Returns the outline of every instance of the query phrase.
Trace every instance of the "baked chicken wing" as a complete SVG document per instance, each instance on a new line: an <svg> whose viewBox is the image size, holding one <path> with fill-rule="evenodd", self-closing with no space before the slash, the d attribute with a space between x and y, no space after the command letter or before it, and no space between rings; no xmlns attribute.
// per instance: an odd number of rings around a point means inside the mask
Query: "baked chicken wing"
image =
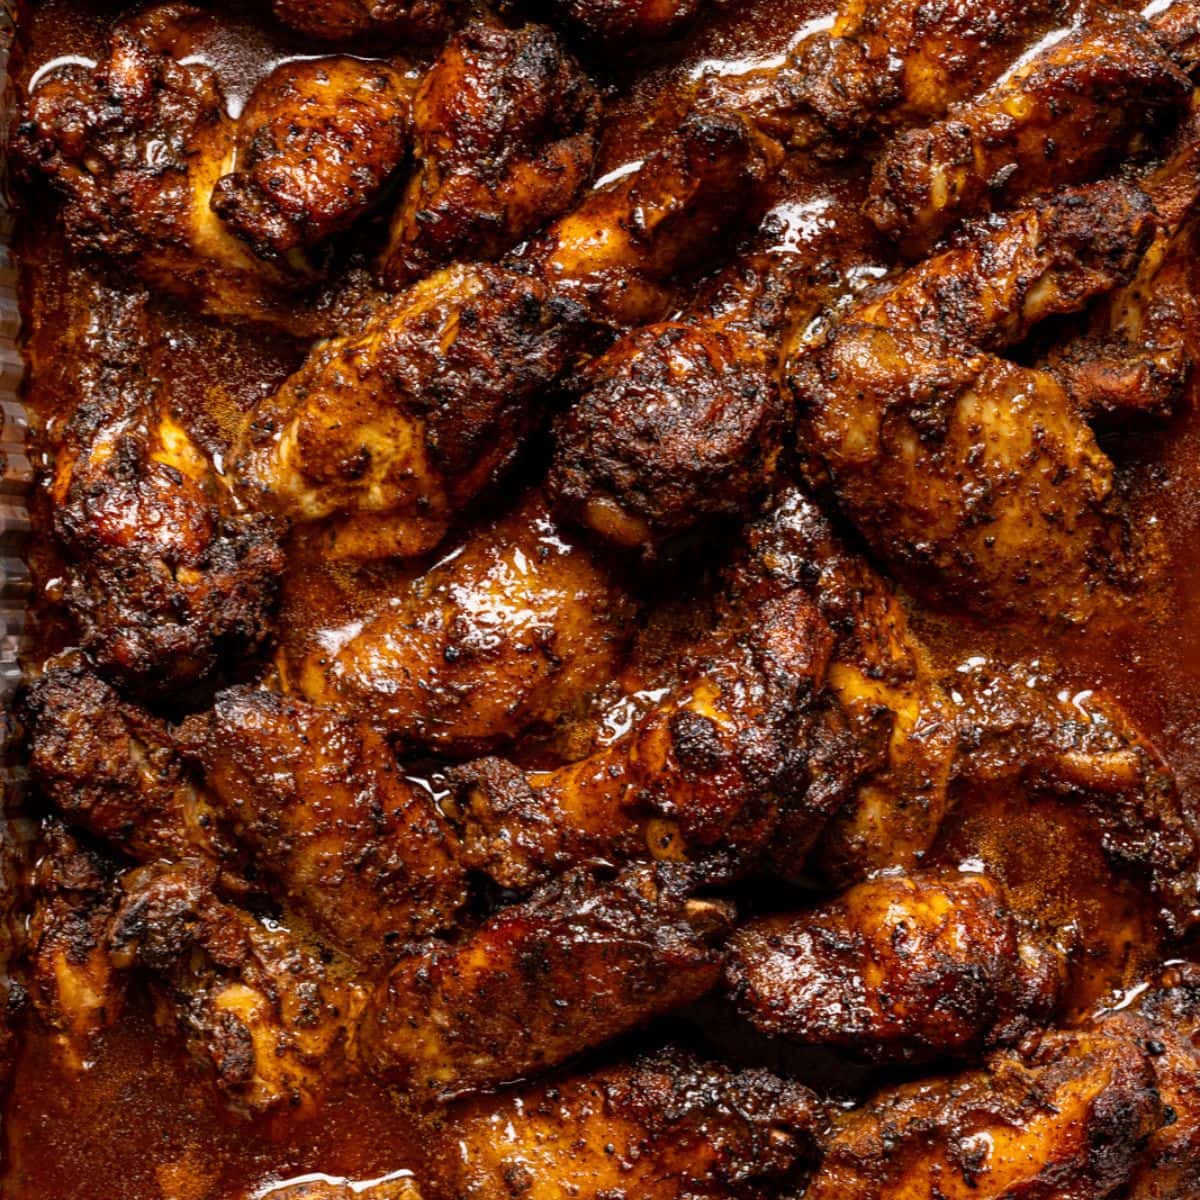
<svg viewBox="0 0 1200 1200"><path fill-rule="evenodd" d="M553 31L537 24L513 30L476 20L453 36L421 83L413 101L415 171L396 212L380 269L386 283L396 290L449 261L495 259L571 207L591 177L600 104L595 89Z"/></svg>
<svg viewBox="0 0 1200 1200"><path fill-rule="evenodd" d="M1046 935L1027 926L1008 906L1003 884L983 874L946 872L941 874L883 875L857 885L836 900L800 914L764 917L741 927L731 939L725 978L740 1011L761 1031L803 1044L834 1046L875 1061L906 1061L972 1055L997 1046L1014 1044L1043 1026L1053 1013L1065 976L1064 953Z"/></svg>
<svg viewBox="0 0 1200 1200"><path fill-rule="evenodd" d="M364 1065L385 1080L426 1098L444 1100L514 1081L557 1064L699 998L717 985L721 959L713 949L732 924L733 909L726 902L685 898L656 867L637 867L611 880L586 869L566 875L526 902L506 908L453 944L437 941L413 949L379 986L364 1011L357 1038Z"/></svg>

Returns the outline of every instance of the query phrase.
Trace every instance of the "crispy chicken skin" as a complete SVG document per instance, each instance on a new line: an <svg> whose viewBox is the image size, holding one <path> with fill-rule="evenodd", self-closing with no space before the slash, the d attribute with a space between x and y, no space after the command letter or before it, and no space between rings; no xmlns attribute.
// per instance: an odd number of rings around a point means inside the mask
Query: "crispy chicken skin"
<svg viewBox="0 0 1200 1200"><path fill-rule="evenodd" d="M563 371L579 343L582 322L578 306L557 300L536 279L500 266L454 266L419 283L382 308L360 331L317 344L303 367L251 414L235 464L236 477L247 497L304 524L336 516L328 549L335 557L370 558L421 554L439 544L453 516L509 465L524 436L537 420L540 397Z"/></svg>
<svg viewBox="0 0 1200 1200"><path fill-rule="evenodd" d="M105 939L119 899L114 869L102 856L85 846L60 824L50 823L42 830L42 856L32 876L32 909L27 937L29 963L28 984L34 1010L51 1033L64 1062L75 1071L89 1059L95 1036L116 1021L124 1004L125 987L111 960Z"/></svg>
<svg viewBox="0 0 1200 1200"><path fill-rule="evenodd" d="M984 6L973 0L845 0L835 15L831 28L798 41L781 63L735 75L706 78L699 90L698 103L702 109L733 109L745 113L766 132L795 147L840 152L833 138L851 142L880 129L940 118L952 103L969 96L998 77L1027 44L1033 43L1067 12L1066 0L997 0Z"/></svg>
<svg viewBox="0 0 1200 1200"><path fill-rule="evenodd" d="M984 352L1017 343L1044 317L1076 311L1130 277L1154 230L1148 201L1140 191L1122 184L1106 183L1057 195L996 222L981 224L948 250L912 269L882 298L853 312L823 347L794 361L791 379L802 413L802 445L818 458L842 506L878 555L920 594L992 614L1035 613L1052 620L1085 620L1106 585L1129 573L1113 489L1112 465L1056 378Z"/></svg>
<svg viewBox="0 0 1200 1200"><path fill-rule="evenodd" d="M866 210L880 228L914 256L924 252L964 215L1006 205L1027 195L1086 180L1149 133L1163 117L1182 112L1191 94L1191 83L1144 23L1127 15L1103 12L1057 41L980 96L953 108L945 119L926 128L900 134L875 164L873 190Z"/></svg>
<svg viewBox="0 0 1200 1200"><path fill-rule="evenodd" d="M974 1055L983 1050L1013 1044L1042 1027L1054 1010L1065 976L1064 952L1025 924L1008 907L1004 886L987 875L953 872L938 874L886 875L861 883L833 901L800 914L771 916L747 923L731 938L725 981L740 1011L762 1032L807 1045L832 1045L874 1061L912 1061Z"/></svg>
<svg viewBox="0 0 1200 1200"><path fill-rule="evenodd" d="M445 1100L493 1087L548 1068L699 998L714 987L720 978L720 956L711 948L730 928L734 911L725 901L687 899L657 867L639 866L609 880L589 869L566 874L527 901L502 910L454 944L433 940L401 960L370 998L357 1034L365 1066L386 1081L428 1098Z"/></svg>
<svg viewBox="0 0 1200 1200"><path fill-rule="evenodd" d="M779 546L769 521L749 530L747 554L728 572L714 627L686 652L675 679L628 734L581 761L552 771L527 774L500 759L485 760L452 770L453 812L461 826L465 858L504 886L524 889L554 870L590 859L655 859L692 864L705 877L741 871L763 850L790 804L807 784L805 748L829 654L830 634L802 584L779 561Z"/></svg>
<svg viewBox="0 0 1200 1200"><path fill-rule="evenodd" d="M1138 1042L1117 1030L1101 1029L1047 1033L1030 1052L1008 1051L995 1055L984 1069L946 1078L905 1084L880 1094L861 1108L837 1119L821 1167L804 1194L806 1200L985 1200L1107 1200L1132 1179L1146 1143L1165 1122L1151 1058Z"/></svg>
<svg viewBox="0 0 1200 1200"><path fill-rule="evenodd" d="M336 651L316 650L298 672L298 689L313 702L346 707L362 715L404 747L460 756L487 753L531 730L544 732L582 712L590 698L616 675L632 631L637 606L590 551L558 526L536 493L511 512L473 535L395 597Z"/></svg>
<svg viewBox="0 0 1200 1200"><path fill-rule="evenodd" d="M549 7L590 37L611 42L621 42L667 38L682 31L706 6L708 0L549 0Z"/></svg>
<svg viewBox="0 0 1200 1200"><path fill-rule="evenodd" d="M579 396L556 427L556 453L548 485L560 508L610 542L622 547L648 549L710 517L742 515L767 489L782 450L786 411L765 338L697 323L671 322L636 329L570 381Z"/></svg>
<svg viewBox="0 0 1200 1200"><path fill-rule="evenodd" d="M329 42L351 41L368 37L421 42L436 42L447 32L455 4L447 0L272 0L273 11L279 21L310 37Z"/></svg>
<svg viewBox="0 0 1200 1200"><path fill-rule="evenodd" d="M278 896L311 920L317 929L358 961L370 964L411 938L450 926L465 897L463 875L454 858L454 845L428 795L404 779L399 765L379 735L356 718L262 690L238 688L221 694L210 712L189 718L179 729L180 746L203 765L215 807L275 886Z"/></svg>
<svg viewBox="0 0 1200 1200"><path fill-rule="evenodd" d="M168 727L151 713L125 700L78 657L51 666L24 694L20 712L28 734L30 773L42 796L51 803L63 819L106 842L113 850L142 862L200 856L219 863L230 854L209 800L186 774Z"/></svg>
<svg viewBox="0 0 1200 1200"><path fill-rule="evenodd" d="M603 1200L627 1197L643 1200L766 1200L801 1178L812 1156L813 1136L822 1119L814 1096L802 1087L758 1070L735 1072L670 1048L621 1064L528 1087L498 1098L482 1097L454 1107L440 1134L462 1153L441 1155L430 1173L429 1200L512 1200Z"/></svg>
<svg viewBox="0 0 1200 1200"><path fill-rule="evenodd" d="M178 1023L194 1056L213 1070L217 1082L235 1108L249 1115L310 1112L344 1071L344 1058L358 1000L356 986L339 981L316 953L306 948L284 927L264 922L214 896L211 870L193 861L139 868L123 880L124 895L109 932L110 960L118 969L143 968L156 980L165 1017Z"/></svg>
<svg viewBox="0 0 1200 1200"><path fill-rule="evenodd" d="M571 207L592 175L599 107L597 91L552 30L537 24L513 30L476 20L452 37L418 89L413 104L416 169L395 214L380 270L386 284L396 290L449 261L495 259Z"/></svg>
<svg viewBox="0 0 1200 1200"><path fill-rule="evenodd" d="M63 600L79 627L82 644L101 670L138 692L160 695L208 679L222 667L255 654L271 636L271 621L283 559L278 522L270 516L238 509L226 486L184 428L155 400L149 382L119 365L105 365L69 423L50 478L54 532L66 564Z"/></svg>
<svg viewBox="0 0 1200 1200"><path fill-rule="evenodd" d="M236 169L218 179L211 201L214 212L263 259L284 258L297 249L314 246L348 227L380 201L409 151L413 80L393 65L345 57L292 61L275 69L254 89L238 121L234 148Z"/></svg>

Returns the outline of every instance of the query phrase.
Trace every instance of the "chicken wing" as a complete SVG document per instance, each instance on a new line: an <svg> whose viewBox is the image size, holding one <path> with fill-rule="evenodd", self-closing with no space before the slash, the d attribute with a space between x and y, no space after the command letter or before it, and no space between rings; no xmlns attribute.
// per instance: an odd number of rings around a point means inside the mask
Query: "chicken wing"
<svg viewBox="0 0 1200 1200"><path fill-rule="evenodd" d="M788 467L785 448L790 430L790 408L778 383L781 348L804 334L822 314L835 309L880 268L870 255L872 240L866 221L848 212L847 183L838 173L820 174L808 168L813 177L791 187L738 257L702 290L699 300L679 319L634 329L567 381L575 400L555 425L555 451L547 487L560 512L614 544L653 555L663 543L717 517L742 517L756 510Z"/></svg>
<svg viewBox="0 0 1200 1200"><path fill-rule="evenodd" d="M373 558L424 553L440 543L452 518L511 462L525 435L539 418L539 399L562 372L579 345L583 322L578 306L555 299L540 281L499 266L454 266L415 285L371 317L361 331L318 344L303 367L250 415L234 469L242 491L256 502L305 524L337 516L330 528L329 553L339 558Z"/></svg>
<svg viewBox="0 0 1200 1200"><path fill-rule="evenodd" d="M1132 1180L1146 1143L1164 1124L1165 1116L1149 1054L1134 1038L1102 1029L1049 1033L1029 1052L1008 1051L995 1055L984 1069L946 1078L906 1084L882 1093L861 1108L837 1119L820 1168L804 1195L807 1200L988 1200L1034 1197L1042 1200L1108 1200Z"/></svg>
<svg viewBox="0 0 1200 1200"><path fill-rule="evenodd" d="M1001 0L982 6L972 0L843 0L828 30L818 31L796 42L781 61L742 73L703 80L697 101L702 109L734 109L747 115L769 134L797 148L806 147L839 153L835 139L850 143L877 130L940 118L952 104L995 80L1027 46L1051 29L1067 10L1066 0Z"/></svg>
<svg viewBox="0 0 1200 1200"><path fill-rule="evenodd" d="M447 32L455 3L451 0L272 0L272 7L277 20L306 35L324 41L349 41L366 37L423 42L436 42Z"/></svg>
<svg viewBox="0 0 1200 1200"><path fill-rule="evenodd" d="M685 899L658 867L637 867L609 881L589 870L568 874L526 902L504 909L453 945L438 941L415 949L394 968L369 1001L357 1034L363 1064L377 1075L420 1096L446 1100L544 1070L697 999L714 987L720 976L720 957L711 948L729 929L734 913L726 902Z"/></svg>
<svg viewBox="0 0 1200 1200"><path fill-rule="evenodd" d="M1129 279L1154 230L1145 194L1126 185L1104 183L1058 196L971 231L971 236L908 272L884 298L855 311L816 352L802 354L792 368L792 383L802 409L802 444L819 460L838 499L877 554L920 594L989 614L1032 612L1050 620L1083 621L1120 581L1134 575L1114 494L1111 463L1055 378L980 351L1019 342L1035 323L1051 315L1071 312Z"/></svg>
<svg viewBox="0 0 1200 1200"><path fill-rule="evenodd" d="M414 1179L402 1175L365 1182L337 1181L333 1179L314 1179L304 1182L256 1189L243 1200L361 1200L423 1200L423 1193Z"/></svg>
<svg viewBox="0 0 1200 1200"><path fill-rule="evenodd" d="M429 1200L508 1200L516 1194L529 1200L597 1200L627 1196L645 1200L767 1200L802 1179L813 1154L813 1136L822 1119L815 1097L804 1088L757 1070L735 1072L668 1048L624 1064L524 1088L508 1096L472 1100L453 1109L440 1134L460 1152L440 1155L430 1174Z"/></svg>
<svg viewBox="0 0 1200 1200"><path fill-rule="evenodd" d="M543 415L544 395L580 352L589 321L648 311L658 317L667 300L660 283L744 208L747 184L767 169L763 146L740 120L692 120L635 174L590 196L510 266L457 266L430 276L382 307L359 332L318 344L301 370L250 415L234 468L241 487L253 500L305 524L330 518L330 554L357 559L422 554L442 540L450 520L508 466Z"/></svg>
<svg viewBox="0 0 1200 1200"><path fill-rule="evenodd" d="M583 760L553 771L528 774L501 760L486 760L452 770L453 814L461 826L465 858L506 887L526 888L554 870L589 859L656 859L693 864L706 877L742 871L763 851L792 799L806 787L805 748L828 658L830 635L803 585L782 561L775 528L766 520L749 531L746 556L727 573L716 626L689 649L674 681L628 734Z"/></svg>
<svg viewBox="0 0 1200 1200"><path fill-rule="evenodd" d="M316 650L299 670L298 688L311 701L351 708L406 747L453 755L484 754L530 730L545 731L582 711L588 700L616 674L632 631L637 607L598 560L554 522L542 499L536 494L471 538L388 602L379 614L357 626L341 647Z"/></svg>
<svg viewBox="0 0 1200 1200"><path fill-rule="evenodd" d="M741 1012L762 1032L804 1044L834 1046L874 1061L907 1061L974 1055L985 1049L1014 1044L1043 1026L1053 1013L1065 978L1064 951L1008 908L1004 886L987 875L964 873L883 875L857 885L835 901L797 915L764 917L740 928L731 939L725 980Z"/></svg>
<svg viewBox="0 0 1200 1200"><path fill-rule="evenodd" d="M124 896L112 923L108 954L117 969L144 968L160 983L159 1000L165 1019L179 1024L193 1055L210 1066L232 1105L246 1114L308 1113L344 1072L348 1038L360 997L354 984L340 981L322 959L278 923L262 921L215 898L212 873L202 864L187 862L139 868L124 879Z"/></svg>
<svg viewBox="0 0 1200 1200"><path fill-rule="evenodd" d="M896 239L913 257L921 255L965 215L1006 206L1031 194L1090 179L1168 120L1182 113L1192 93L1190 80L1143 22L1123 14L1104 11L1040 52L979 97L953 108L944 120L925 128L900 134L876 162L868 213L882 231Z"/></svg>
<svg viewBox="0 0 1200 1200"><path fill-rule="evenodd" d="M1037 672L1016 663L996 664L984 661L956 674L953 685L958 711L959 748L956 755L954 791L968 796L1003 795L1018 790L1032 798L1057 795L1078 804L1091 821L1106 856L1121 873L1142 881L1159 904L1162 922L1177 937L1186 936L1200 918L1200 848L1172 770L1110 695L1097 688L1082 692L1056 684L1045 663Z"/></svg>
<svg viewBox="0 0 1200 1200"><path fill-rule="evenodd" d="M30 965L28 982L34 1010L52 1034L64 1062L73 1070L80 1070L89 1059L95 1036L117 1020L125 999L124 982L114 966L107 945L108 929L120 899L114 869L98 854L84 846L62 826L51 823L42 831L42 854L32 878L32 907L27 938Z"/></svg>
<svg viewBox="0 0 1200 1200"><path fill-rule="evenodd" d="M379 735L357 719L264 690L241 687L221 694L210 712L188 718L177 734L182 750L203 765L216 808L274 885L278 896L312 921L318 930L360 962L373 963L411 938L448 927L466 896L463 874L455 861L453 842L429 796L402 777L400 767Z"/></svg>
<svg viewBox="0 0 1200 1200"><path fill-rule="evenodd" d="M269 323L297 333L309 332L319 318L295 302L294 294L318 280L300 247L350 223L367 208L407 153L409 90L400 75L386 66L343 59L284 64L254 92L243 128L231 118L215 72L189 53L212 28L212 16L183 4L166 4L116 24L107 55L94 69L71 63L49 73L28 99L12 143L13 160L45 178L63 198L63 220L71 246L121 265L146 284L218 317ZM214 201L234 222L228 227L214 208ZM269 250L269 262L251 247Z"/></svg>
<svg viewBox="0 0 1200 1200"><path fill-rule="evenodd" d="M187 776L168 728L149 712L123 699L84 662L76 658L52 664L29 688L22 700L21 717L28 733L29 771L40 792L66 821L104 840L112 850L141 862L195 857L221 864L232 857L207 796Z"/></svg>
<svg viewBox="0 0 1200 1200"><path fill-rule="evenodd" d="M551 29L535 24L513 30L476 20L452 37L421 84L414 101L416 170L393 219L380 270L386 284L396 290L449 261L495 259L571 207L590 178L595 154L599 104L596 90Z"/></svg>
<svg viewBox="0 0 1200 1200"><path fill-rule="evenodd" d="M390 64L347 57L331 57L288 62L272 71L252 92L237 123L232 171L217 180L210 205L225 224L263 259L286 259L296 250L316 246L354 223L381 200L408 153L411 136L413 77Z"/></svg>
<svg viewBox="0 0 1200 1200"><path fill-rule="evenodd" d="M105 364L67 428L50 479L54 531L67 568L62 597L79 627L83 646L101 669L136 691L151 694L169 693L207 679L227 664L255 655L271 635L271 620L283 558L278 521L269 516L240 509L205 455L153 394L153 384L123 363Z"/></svg>

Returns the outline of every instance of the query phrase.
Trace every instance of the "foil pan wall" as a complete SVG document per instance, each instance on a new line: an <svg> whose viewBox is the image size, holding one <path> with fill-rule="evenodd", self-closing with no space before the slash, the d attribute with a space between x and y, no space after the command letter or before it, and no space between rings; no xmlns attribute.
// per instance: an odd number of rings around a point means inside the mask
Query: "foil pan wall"
<svg viewBox="0 0 1200 1200"><path fill-rule="evenodd" d="M11 250L13 219L5 174L0 171L0 802L0 1062L0 1085L16 1048L11 1043L11 1010L22 993L11 969L17 959L24 922L26 884L33 828L25 813L26 778L10 708L21 674L20 659L31 587L26 557L30 527L26 498L34 474L26 450L27 418L20 398L24 366L21 349L17 273ZM16 24L12 8L6 2L0 5L0 150L6 145L15 96L7 72Z"/></svg>

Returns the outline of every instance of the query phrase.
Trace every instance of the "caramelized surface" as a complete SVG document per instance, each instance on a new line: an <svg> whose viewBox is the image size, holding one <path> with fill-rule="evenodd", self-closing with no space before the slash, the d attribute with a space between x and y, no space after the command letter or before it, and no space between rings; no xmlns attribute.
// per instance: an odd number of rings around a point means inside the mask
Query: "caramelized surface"
<svg viewBox="0 0 1200 1200"><path fill-rule="evenodd" d="M175 187L217 187L237 236L118 247L92 213L69 246L56 211L30 209L20 225L31 407L59 461L58 494L35 493L36 662L77 641L63 604L85 614L83 637L104 678L68 658L29 696L38 787L88 845L53 827L32 927L37 954L5 1111L4 1193L16 1200L258 1200L590 1198L772 1200L820 1165L806 1196L1185 1199L1200 1189L1194 979L1160 973L1163 955L1186 957L1197 910L1192 862L1200 780L1200 419L1175 351L1195 352L1193 231L1151 230L1125 184L1100 184L1086 230L1025 194L1151 154L1140 135L1185 116L1193 25L1166 22L1118 72L1088 23L1005 77L1013 57L1077 15L1068 3L1009 4L943 5L945 38L912 24L910 3L844 4L831 30L821 1L537 5L540 28L514 41L462 34L406 113L411 88L439 51L453 5L277 2L223 6L195 47L257 150L223 186L192 171ZM979 584L970 517L927 518L962 475L900 468L889 446L855 478L838 455L859 438L835 393L865 363L882 407L918 373L968 372L960 457L993 500L1013 463L978 465L979 414L1020 391L1061 437L1033 467L1048 489L999 514L1018 566ZM18 81L65 54L103 59L106 0L36 0L23 12ZM867 1059L924 1063L913 1081L844 1068L829 1090L860 1105L826 1118L807 1052L767 1055L793 1082L742 1068L764 1056L750 1023L804 1045L849 1043ZM378 154L350 176L334 150L347 128L319 123L326 78L292 62L267 90L254 89L282 58L327 51L336 43ZM805 370L823 431L814 444L785 440L775 373L785 326L818 341L832 314L849 320ZM925 177L965 136L995 145L998 107L1025 163L998 191L969 178L932 206ZM211 95L166 79L173 137L224 163L236 122ZM747 520L775 480L801 471L839 522L836 536L795 497L758 536L771 585L746 567ZM679 1008L718 985L731 901L684 893L728 882L747 915L726 978L749 1020ZM890 929L904 907L915 953L886 1013L860 1000L864 955L883 976L898 972ZM449 1095L525 1076L598 1046L581 1065L429 1114L393 1086ZM437 140L475 115L445 107L472 85L492 124L462 161ZM133 307L86 252L97 238L158 289ZM958 212L1004 209L948 253L902 273ZM779 755L802 727L818 789L783 797ZM321 254L353 225L366 251L326 293ZM386 301L363 279L382 260L405 285L446 261L474 260ZM487 106L528 74L559 101L547 112ZM414 140L422 159L389 231L384 191ZM594 872L593 858L670 861L689 879L677 896L646 866ZM1108 605L1078 587L1100 556L1106 586L1138 581L1133 600ZM168 514L156 534L93 519L139 507ZM855 1021L803 1012L807 988L837 993ZM666 1036L720 1047L721 1066L658 1047ZM834 96L796 86L833 62L847 86ZM347 365L368 363L343 445ZM289 148L329 163L321 180L287 172ZM115 410L70 421L80 400L109 388ZM380 404L370 388L404 369L403 404ZM137 397L120 391L132 357L153 364ZM128 611L157 614L143 637L119 639ZM257 659L276 589L278 653ZM371 995L350 960L388 964ZM273 515L262 519L231 500L230 479ZM773 881L738 882L767 850ZM1128 418L1130 393L1147 401L1158 422ZM299 269L302 321L283 317ZM602 113L583 70L613 87ZM707 115L670 137L695 97ZM816 152L786 161L769 137ZM286 120L293 102L315 115L303 130ZM386 854L400 826L414 859ZM281 699L243 686L267 672ZM771 211L732 266L734 244ZM789 60L798 29L820 36ZM1100 292L1086 322L1061 325ZM163 729L190 712L178 745ZM908 872L858 883L879 865ZM877 566L911 587L896 597ZM597 193L585 181L627 171Z"/></svg>

